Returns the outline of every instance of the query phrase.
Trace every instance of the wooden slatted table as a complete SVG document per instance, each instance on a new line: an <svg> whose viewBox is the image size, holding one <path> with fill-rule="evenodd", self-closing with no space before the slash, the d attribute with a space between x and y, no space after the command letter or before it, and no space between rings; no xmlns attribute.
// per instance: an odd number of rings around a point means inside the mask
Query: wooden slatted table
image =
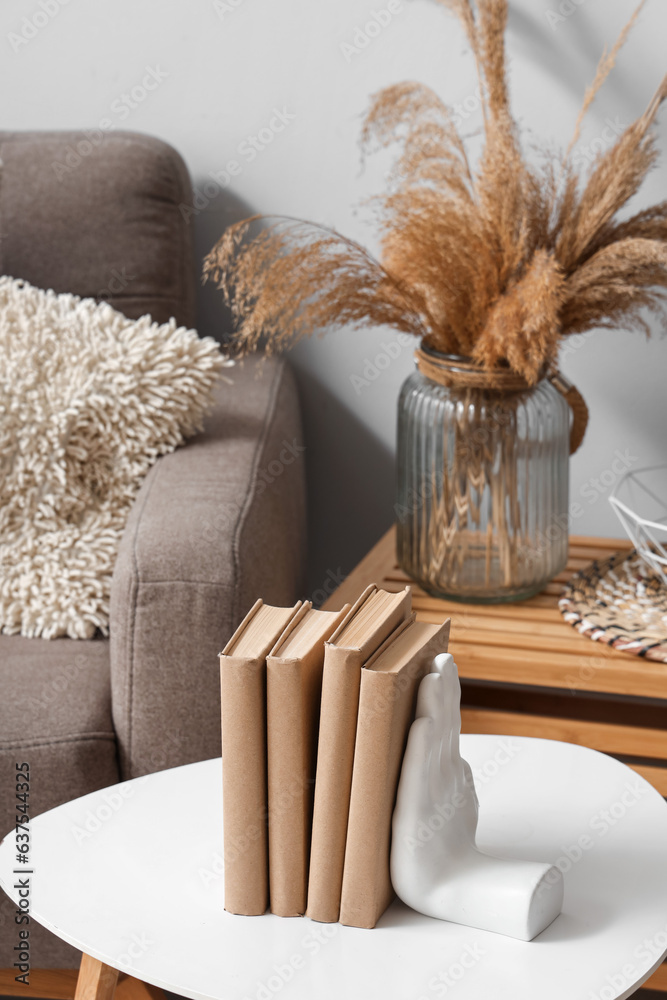
<svg viewBox="0 0 667 1000"><path fill-rule="evenodd" d="M438 599L427 594L397 566L395 554L395 528L389 530L326 602L326 609L338 609L346 602L353 602L370 582L394 592L410 583L413 594L413 606L419 620L441 624L448 616L452 620L450 649L458 665L462 689L462 723L464 732L544 737L589 746L624 761L667 797L667 665L621 652L582 636L564 621L558 608L558 598L571 575L595 559L603 559L631 545L625 540L571 537L568 565L539 595L522 602L499 605L473 605ZM667 962L645 987L667 992Z"/></svg>

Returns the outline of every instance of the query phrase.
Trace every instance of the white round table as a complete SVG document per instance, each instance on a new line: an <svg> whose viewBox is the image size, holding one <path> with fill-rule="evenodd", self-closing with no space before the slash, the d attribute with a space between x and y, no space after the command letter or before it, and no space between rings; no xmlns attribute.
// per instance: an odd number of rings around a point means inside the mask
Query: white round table
<svg viewBox="0 0 667 1000"><path fill-rule="evenodd" d="M223 910L221 766L217 759L164 771L85 796L33 819L31 826L31 913L40 923L93 958L151 984L197 1000L357 1000L429 1000L450 995L459 1000L608 1000L630 996L649 977L667 953L667 804L649 784L616 760L580 746L538 739L468 735L461 738L461 751L474 770L480 803L479 846L495 854L553 862L565 871L564 911L548 929L530 943L425 917L395 901L373 931L317 923L305 918L239 917ZM0 884L16 902L16 844L13 830L0 845Z"/></svg>

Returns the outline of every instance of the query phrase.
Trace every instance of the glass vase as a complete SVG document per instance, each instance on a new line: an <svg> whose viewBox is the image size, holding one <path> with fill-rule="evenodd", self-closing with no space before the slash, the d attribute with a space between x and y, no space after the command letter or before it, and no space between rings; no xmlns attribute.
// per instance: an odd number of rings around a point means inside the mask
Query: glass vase
<svg viewBox="0 0 667 1000"><path fill-rule="evenodd" d="M465 602L492 603L522 599L539 592L566 565L568 550L568 490L570 406L546 377L535 385L507 390L485 385L459 384L473 368L468 359L428 352L430 378L418 369L403 385L399 399L398 434L397 558L400 566L429 594Z"/></svg>

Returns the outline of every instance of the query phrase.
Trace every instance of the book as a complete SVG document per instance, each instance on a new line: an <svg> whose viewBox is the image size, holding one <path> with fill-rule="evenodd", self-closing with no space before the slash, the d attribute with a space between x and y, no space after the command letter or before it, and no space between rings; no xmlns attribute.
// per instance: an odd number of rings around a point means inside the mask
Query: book
<svg viewBox="0 0 667 1000"><path fill-rule="evenodd" d="M234 913L248 915L264 914L268 905L269 882L268 871L266 715L266 657L301 606L301 601L291 608L266 606L260 598L248 613L220 655L222 722L223 821L224 832L225 909Z"/></svg>
<svg viewBox="0 0 667 1000"><path fill-rule="evenodd" d="M303 916L306 906L319 716L325 641L329 639L349 610L349 604L339 612L315 611L307 601L289 624L267 658L267 728L269 843L269 890L271 912L283 916Z"/></svg>
<svg viewBox="0 0 667 1000"><path fill-rule="evenodd" d="M311 849L306 914L313 919L333 923L339 918L342 883L362 666L404 619L411 613L411 592L409 587L398 593L388 593L371 584L355 603L325 646Z"/></svg>
<svg viewBox="0 0 667 1000"><path fill-rule="evenodd" d="M372 929L394 897L390 875L391 824L400 775L400 770L410 727L414 718L419 682L431 671L433 658L439 653L447 652L450 621L438 625L415 621L414 617L402 623L375 654L365 664L362 670L341 899L340 923Z"/></svg>

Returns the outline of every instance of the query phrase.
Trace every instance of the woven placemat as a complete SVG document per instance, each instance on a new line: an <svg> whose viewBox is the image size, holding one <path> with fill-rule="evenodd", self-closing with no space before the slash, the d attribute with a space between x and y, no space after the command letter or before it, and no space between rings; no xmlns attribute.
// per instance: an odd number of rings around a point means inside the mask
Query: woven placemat
<svg viewBox="0 0 667 1000"><path fill-rule="evenodd" d="M558 604L564 618L580 632L594 640L603 642L625 652L667 663L667 587L636 552L620 552L603 561L595 561L573 576Z"/></svg>

